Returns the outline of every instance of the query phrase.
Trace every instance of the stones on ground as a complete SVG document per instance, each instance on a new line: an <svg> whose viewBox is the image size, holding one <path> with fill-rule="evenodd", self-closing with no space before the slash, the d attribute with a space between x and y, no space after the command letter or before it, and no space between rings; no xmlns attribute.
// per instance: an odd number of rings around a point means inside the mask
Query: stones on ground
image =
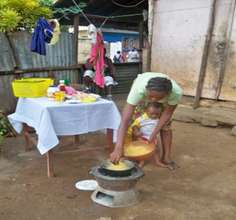
<svg viewBox="0 0 236 220"><path fill-rule="evenodd" d="M234 126L231 131L231 134L235 136L236 136L236 126Z"/></svg>
<svg viewBox="0 0 236 220"><path fill-rule="evenodd" d="M217 127L218 126L218 122L215 120L206 118L202 118L201 123L201 125L209 127Z"/></svg>

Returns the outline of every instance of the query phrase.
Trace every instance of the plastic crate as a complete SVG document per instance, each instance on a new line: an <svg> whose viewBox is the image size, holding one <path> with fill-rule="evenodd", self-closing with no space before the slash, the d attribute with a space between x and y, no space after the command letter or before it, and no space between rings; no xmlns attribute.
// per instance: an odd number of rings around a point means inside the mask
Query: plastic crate
<svg viewBox="0 0 236 220"><path fill-rule="evenodd" d="M18 80L14 80L12 83L12 85L14 96L18 97L27 98L33 98L46 96L47 90L49 86L53 85L53 79L49 78L25 78Z"/></svg>

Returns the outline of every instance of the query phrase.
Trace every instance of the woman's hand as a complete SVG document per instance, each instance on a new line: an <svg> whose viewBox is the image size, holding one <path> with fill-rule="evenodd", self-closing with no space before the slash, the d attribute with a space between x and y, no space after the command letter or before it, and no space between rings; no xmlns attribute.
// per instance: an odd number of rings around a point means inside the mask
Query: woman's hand
<svg viewBox="0 0 236 220"><path fill-rule="evenodd" d="M113 163L118 163L122 155L122 148L115 148L115 149L110 155L110 161Z"/></svg>
<svg viewBox="0 0 236 220"><path fill-rule="evenodd" d="M128 126L133 114L135 106L131 105L127 103L124 108L123 111L121 121L121 123L119 127L117 137L117 142L114 151L110 154L110 158L111 162L115 163L119 162L119 161L121 157L123 152L123 148L125 136L127 132Z"/></svg>

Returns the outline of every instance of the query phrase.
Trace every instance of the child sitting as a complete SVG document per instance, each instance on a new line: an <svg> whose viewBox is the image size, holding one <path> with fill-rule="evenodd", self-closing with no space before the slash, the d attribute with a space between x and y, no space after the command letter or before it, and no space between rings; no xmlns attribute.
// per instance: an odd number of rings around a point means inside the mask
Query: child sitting
<svg viewBox="0 0 236 220"><path fill-rule="evenodd" d="M148 141L159 120L161 113L162 105L159 103L155 102L151 102L147 105L146 109L145 113L144 113L133 122L128 129L128 135L126 139L126 143L132 141L143 140ZM160 157L158 150L157 149L154 155L155 164L158 166L171 169L171 167L161 162ZM139 163L142 167L143 163L143 162ZM157 140L155 144L156 146L157 144Z"/></svg>

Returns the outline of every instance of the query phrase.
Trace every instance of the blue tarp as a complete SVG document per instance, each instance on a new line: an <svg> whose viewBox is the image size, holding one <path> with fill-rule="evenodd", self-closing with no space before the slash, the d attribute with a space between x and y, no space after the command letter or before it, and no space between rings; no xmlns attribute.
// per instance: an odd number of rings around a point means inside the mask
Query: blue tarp
<svg viewBox="0 0 236 220"><path fill-rule="evenodd" d="M103 32L103 35L104 41L110 42L114 42L121 41L125 38L131 38L136 39L138 38L138 34L134 34L122 33L117 33Z"/></svg>

